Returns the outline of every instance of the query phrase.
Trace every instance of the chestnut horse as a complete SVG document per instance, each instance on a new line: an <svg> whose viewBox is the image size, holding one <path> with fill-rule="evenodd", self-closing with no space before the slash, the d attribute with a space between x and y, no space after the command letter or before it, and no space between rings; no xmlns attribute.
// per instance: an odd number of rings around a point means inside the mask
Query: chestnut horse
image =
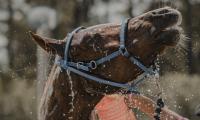
<svg viewBox="0 0 200 120"><path fill-rule="evenodd" d="M89 81L85 78L71 72L65 71L58 64L54 64L52 68L42 96L39 115L41 120L66 120L70 119L77 120L89 120L91 112L104 95L115 93L119 90L119 88L98 83L93 81ZM129 53L139 59L145 66L149 67L153 65L156 58L160 54L168 47L176 45L180 39L181 31L179 26L181 23L182 18L180 12L169 7L166 7L158 9L146 13L140 16L130 19L128 23L127 38L125 44ZM119 42L120 24L108 23L89 27L74 34L70 50L70 58L74 61L86 61L101 58L117 50L119 46ZM121 83L127 83L134 80L139 75L144 72L137 67L137 66L133 64L125 57L120 55L114 59L103 64L97 67L98 68L90 72L100 78L105 78L111 81ZM63 59L65 47L66 39L62 40L56 40L44 37L31 33L34 41L49 53L55 54L58 59Z"/></svg>

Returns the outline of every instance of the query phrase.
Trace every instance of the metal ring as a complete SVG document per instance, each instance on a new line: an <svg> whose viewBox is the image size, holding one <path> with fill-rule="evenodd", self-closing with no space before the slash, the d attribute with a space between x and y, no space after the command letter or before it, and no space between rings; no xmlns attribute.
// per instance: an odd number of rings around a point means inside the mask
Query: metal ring
<svg viewBox="0 0 200 120"><path fill-rule="evenodd" d="M97 64L96 61L92 60L91 62L90 60L90 65L91 69L96 69L97 68Z"/></svg>

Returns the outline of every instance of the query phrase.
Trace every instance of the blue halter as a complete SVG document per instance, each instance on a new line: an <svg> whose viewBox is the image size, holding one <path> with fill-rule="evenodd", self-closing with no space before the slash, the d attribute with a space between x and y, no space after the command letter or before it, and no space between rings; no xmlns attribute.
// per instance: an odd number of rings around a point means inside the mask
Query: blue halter
<svg viewBox="0 0 200 120"><path fill-rule="evenodd" d="M157 71L155 71L151 68L148 68L145 66L138 60L133 56L130 56L130 55L125 46L125 40L127 39L128 23L129 19L124 20L121 25L120 36L120 43L119 50L116 51L112 53L107 56L96 60L92 60L89 62L75 62L69 61L69 56L68 58L71 42L73 38L74 33L76 33L82 29L84 29L84 27L81 27L77 28L69 34L68 35L66 42L65 50L64 54L64 58L63 60L59 60L58 63L63 69L68 70L74 73L84 77L90 80L100 83L116 87L125 89L128 91L135 93L139 93L136 88L137 85L144 80L144 78L148 75L153 75L157 73ZM136 80L133 81L135 82L124 84L110 81L105 79L99 78L93 75L87 73L85 72L90 72L91 70L96 69L99 65L111 60L115 58L121 55L127 58L134 64L144 71L140 76L138 76Z"/></svg>

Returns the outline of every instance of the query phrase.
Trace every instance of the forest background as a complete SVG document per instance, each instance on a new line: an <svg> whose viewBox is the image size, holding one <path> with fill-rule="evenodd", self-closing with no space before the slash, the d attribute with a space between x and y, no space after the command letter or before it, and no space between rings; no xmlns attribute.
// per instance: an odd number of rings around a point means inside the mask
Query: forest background
<svg viewBox="0 0 200 120"><path fill-rule="evenodd" d="M177 9L182 12L183 18L182 26L184 30L187 40L183 45L179 46L175 49L169 49L159 58L161 70L160 84L163 90L163 94L166 103L169 108L184 116L194 120L200 119L196 114L200 108L200 55L200 0L0 0L0 120L33 120L37 119L37 104L41 95L45 80L47 79L50 66L47 64L51 64L54 59L54 56L50 55L49 56L39 49L30 38L28 31L33 31L43 35L58 39L62 39L73 29L79 26L88 26L110 22L116 23L121 21L121 19L129 17L134 17L150 10L162 7L167 6ZM156 89L154 90L154 83L148 82L141 86L143 93L155 100ZM138 119L142 119L142 115L137 111L138 115Z"/></svg>

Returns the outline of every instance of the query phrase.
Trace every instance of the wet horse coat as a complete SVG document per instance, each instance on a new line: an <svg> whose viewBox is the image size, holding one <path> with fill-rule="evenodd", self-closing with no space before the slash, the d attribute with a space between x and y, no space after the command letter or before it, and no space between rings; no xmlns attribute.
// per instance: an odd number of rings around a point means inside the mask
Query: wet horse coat
<svg viewBox="0 0 200 120"><path fill-rule="evenodd" d="M59 66L55 64L52 68L48 81L47 81L41 102L40 115L40 119L51 120L57 119L62 120L70 119L77 120L85 120L89 119L90 114L95 105L98 103L105 94L110 94L115 93L120 89L118 88L89 81L82 77L65 71ZM129 52L140 60L145 66L152 66L158 54L162 53L167 46L175 46L180 38L180 30L178 26L181 22L181 15L178 11L168 7L157 9L158 10L151 11L135 18L129 19L126 45ZM109 23L90 27L74 34L72 45L70 52L70 58L76 61L86 61L102 57L117 50L119 46L119 37L120 25ZM117 58L100 66L97 69L90 71L99 77L108 79L111 81L122 83L126 83L134 80L137 76L143 72L138 67L122 56L118 56ZM48 52L55 54L60 58L64 58L65 40L54 40L38 36L39 35L32 34L35 42Z"/></svg>

